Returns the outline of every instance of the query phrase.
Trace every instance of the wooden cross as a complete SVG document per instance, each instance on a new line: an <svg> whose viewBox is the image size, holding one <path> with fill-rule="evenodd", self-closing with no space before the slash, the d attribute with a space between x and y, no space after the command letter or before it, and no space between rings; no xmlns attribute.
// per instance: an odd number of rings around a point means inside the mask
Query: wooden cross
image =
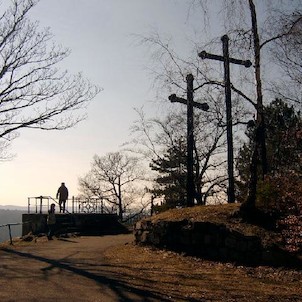
<svg viewBox="0 0 302 302"><path fill-rule="evenodd" d="M227 148L228 168L228 203L234 203L235 201L234 173L234 162L233 145L232 122L232 108L231 93L230 70L230 63L239 65L243 65L247 68L253 65L250 60L241 60L229 57L229 39L227 35L223 35L221 39L223 44L223 56L208 53L205 51L200 52L198 55L201 59L207 59L216 60L224 62L224 75L225 93L226 113L227 135L227 142L228 150Z"/></svg>
<svg viewBox="0 0 302 302"><path fill-rule="evenodd" d="M198 108L202 110L206 111L210 108L207 103L200 103L194 102L194 91L193 86L194 78L192 74L188 74L186 78L187 84L187 99L182 98L178 97L174 94L169 96L169 100L172 102L178 102L187 105L187 185L187 206L189 207L194 205L195 188L194 181L193 163L194 163L193 155L194 145L194 140L193 107Z"/></svg>

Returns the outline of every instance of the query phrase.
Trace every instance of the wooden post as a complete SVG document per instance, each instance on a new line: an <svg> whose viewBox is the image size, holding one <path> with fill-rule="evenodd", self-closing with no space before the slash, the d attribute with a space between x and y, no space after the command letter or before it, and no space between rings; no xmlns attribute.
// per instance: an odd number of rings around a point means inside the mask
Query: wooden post
<svg viewBox="0 0 302 302"><path fill-rule="evenodd" d="M40 201L40 215L42 212L42 206L43 200L43 196L41 196L39 197Z"/></svg>
<svg viewBox="0 0 302 302"><path fill-rule="evenodd" d="M30 212L30 198L28 198L28 215Z"/></svg>
<svg viewBox="0 0 302 302"><path fill-rule="evenodd" d="M188 74L186 78L187 82L187 206L189 207L194 205L194 201L195 187L194 183L193 162L193 157L194 139L194 135L193 128L194 130L193 103L193 84L194 78L192 74Z"/></svg>
<svg viewBox="0 0 302 302"><path fill-rule="evenodd" d="M11 230L11 226L12 225L8 224L9 233L10 241L10 245L13 245L12 237Z"/></svg>
<svg viewBox="0 0 302 302"><path fill-rule="evenodd" d="M230 71L229 48L229 40L227 35L224 35L221 39L223 43L224 70L225 97L226 109L226 113L227 135L227 147L228 169L228 203L235 203L235 197L234 174L234 159L233 148L232 117L232 109L231 92Z"/></svg>
<svg viewBox="0 0 302 302"><path fill-rule="evenodd" d="M193 169L194 159L193 155L194 145L194 120L193 109L194 107L202 110L206 112L209 108L208 103L200 103L194 102L194 88L193 86L194 78L192 74L188 74L186 78L187 84L187 99L182 98L175 95L177 94L173 94L168 97L171 102L175 102L187 105L187 201L186 206L193 206L194 204L195 187L194 182L194 176Z"/></svg>
<svg viewBox="0 0 302 302"><path fill-rule="evenodd" d="M221 38L223 45L223 56L208 53L204 51L201 52L197 55L202 59L209 59L216 60L224 62L224 77L225 91L226 113L227 137L228 152L227 150L228 168L228 203L234 203L235 201L234 173L234 163L233 146L232 123L232 108L231 93L230 70L230 63L239 65L243 65L248 68L252 65L251 61L247 60L242 60L229 57L229 48L228 43L229 39L227 35L225 35Z"/></svg>

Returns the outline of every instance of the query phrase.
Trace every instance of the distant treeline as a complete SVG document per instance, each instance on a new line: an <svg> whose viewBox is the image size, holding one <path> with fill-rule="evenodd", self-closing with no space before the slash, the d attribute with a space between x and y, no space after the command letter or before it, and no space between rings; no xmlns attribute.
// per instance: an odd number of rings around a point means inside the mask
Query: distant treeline
<svg viewBox="0 0 302 302"><path fill-rule="evenodd" d="M17 223L22 222L22 214L26 212L22 211L16 210L4 210L0 209L0 225L2 225L10 223ZM9 240L9 236L8 227L0 227L0 242L4 241ZM13 225L15 226L11 226L12 237L20 237L22 234L22 225Z"/></svg>

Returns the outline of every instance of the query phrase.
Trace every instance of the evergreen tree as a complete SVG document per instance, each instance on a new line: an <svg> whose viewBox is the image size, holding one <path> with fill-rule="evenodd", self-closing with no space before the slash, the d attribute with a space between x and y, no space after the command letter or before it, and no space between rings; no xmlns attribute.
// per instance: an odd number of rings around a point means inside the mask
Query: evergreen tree
<svg viewBox="0 0 302 302"><path fill-rule="evenodd" d="M293 106L289 107L286 103L279 99L278 99L273 102L265 109L267 128L267 150L269 169L272 172L283 172L279 170L291 170L301 172L302 164L301 160L302 142L301 138L302 124L302 120L299 112L295 112Z"/></svg>
<svg viewBox="0 0 302 302"><path fill-rule="evenodd" d="M163 205L161 206L161 210L165 210L167 209L185 205L186 199L186 180L187 176L186 165L186 145L180 141L178 145L173 146L167 150L163 157L156 159L152 160L150 166L152 170L156 171L158 175L155 180L157 186L151 192L156 196L163 196Z"/></svg>
<svg viewBox="0 0 302 302"><path fill-rule="evenodd" d="M296 112L292 106L288 106L285 102L279 99L277 99L263 109L266 119L266 142L268 165L269 172L271 175L288 171L294 171L301 174L302 162L302 120L299 112ZM236 165L240 178L238 185L240 197L242 198L246 195L247 183L249 179L250 171L249 172L250 160L254 144L254 139L255 129L251 123L246 132L248 140L239 151Z"/></svg>

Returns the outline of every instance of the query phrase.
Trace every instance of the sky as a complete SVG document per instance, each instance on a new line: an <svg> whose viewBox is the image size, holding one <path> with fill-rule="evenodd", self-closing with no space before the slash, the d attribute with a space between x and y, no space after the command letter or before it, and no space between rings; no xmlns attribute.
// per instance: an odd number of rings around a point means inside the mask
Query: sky
<svg viewBox="0 0 302 302"><path fill-rule="evenodd" d="M131 139L130 127L138 117L134 109L143 107L148 117L164 114L167 109L160 104L168 98L164 94L158 99L157 89L152 85L154 79L150 73L152 62L150 48L139 43L138 35L147 37L156 31L163 37L171 37L174 49L182 55L191 54L193 47L191 42L196 40L197 32L202 33L199 37L203 42L223 35L222 14L218 16L218 8L221 0L207 1L211 4L210 29L203 32L204 20L197 6L192 7L193 0L45 0L41 0L30 12L31 21L37 20L42 28L50 27L55 42L71 49L71 54L61 65L62 69L66 69L71 73L82 72L86 78L103 89L91 103L87 109L87 119L71 129L55 132L26 129L20 132L20 137L13 141L10 152L16 156L10 161L0 162L0 205L12 205L27 206L27 198L41 195L54 197L61 182L65 182L72 196L78 196L78 178L85 175L89 170L92 159L95 154L102 156L109 152L115 152L121 150L123 144ZM2 0L0 6L2 10L10 0Z"/></svg>
<svg viewBox="0 0 302 302"><path fill-rule="evenodd" d="M134 109L143 107L148 114L158 114L161 109L156 99L156 92L152 86L153 80L148 69L151 63L150 52L145 46L138 43L137 35L147 36L154 32L173 37L173 41L180 51L187 52L188 39L194 35L194 26L202 24L200 17L190 10L191 1L179 0L109 0L42 0L31 10L30 19L39 21L41 28L50 27L55 42L71 49L71 55L62 63L62 67L72 73L80 72L93 83L103 88L87 109L87 119L71 129L53 132L27 129L20 131L20 137L13 141L10 152L16 156L10 161L0 162L0 205L27 205L27 198L41 195L54 197L61 182L65 182L70 192L70 197L78 194L78 178L89 171L92 159L95 154L102 156L109 152L119 151L123 143L130 140L130 127L137 118L137 114ZM4 8L5 1L1 1Z"/></svg>

